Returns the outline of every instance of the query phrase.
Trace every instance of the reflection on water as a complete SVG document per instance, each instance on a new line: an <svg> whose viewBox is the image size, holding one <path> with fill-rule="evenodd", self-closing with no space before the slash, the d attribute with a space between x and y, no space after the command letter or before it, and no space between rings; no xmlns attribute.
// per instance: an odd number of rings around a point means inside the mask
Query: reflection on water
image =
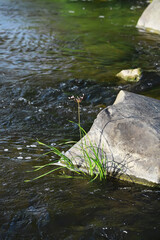
<svg viewBox="0 0 160 240"><path fill-rule="evenodd" d="M159 239L160 228L159 217L159 189L150 189L116 181L111 181L101 184L99 182L88 184L86 180L77 178L67 179L52 175L32 183L25 184L24 179L35 177L36 173L28 173L32 166L39 165L53 161L54 157L43 155L47 150L37 145L36 139L56 146L64 140L78 140L78 130L76 125L70 125L69 120L77 121L77 108L75 104L68 101L68 96L86 94L81 107L82 126L88 130L99 111L106 106L112 104L119 90L124 88L131 91L140 92L149 96L159 98L159 79L160 61L159 57L160 37L138 31L135 27L137 20L147 3L143 1L133 0L128 1L114 0L107 1L37 0L33 1L27 0L0 0L0 7L0 132L1 136L0 141L0 204L1 208L0 227L0 239L114 239L129 239L134 240L145 239ZM115 74L122 69L140 67L145 71L144 77L140 83L129 85L115 78ZM60 150L66 150L66 146L60 146Z"/></svg>

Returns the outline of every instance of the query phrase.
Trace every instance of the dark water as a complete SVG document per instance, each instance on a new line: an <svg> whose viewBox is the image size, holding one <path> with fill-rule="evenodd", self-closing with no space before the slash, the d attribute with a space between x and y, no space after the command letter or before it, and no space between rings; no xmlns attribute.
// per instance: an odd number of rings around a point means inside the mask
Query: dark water
<svg viewBox="0 0 160 240"><path fill-rule="evenodd" d="M79 239L140 240L159 239L160 233L160 190L111 180L104 183L95 182L88 184L88 180L75 178L67 179L57 173L27 184L23 180L35 177L37 173L27 173L35 165L41 165L52 161L56 157L43 155L47 150L37 145L36 139L49 144L56 146L64 140L78 140L78 129L68 121L71 120L77 122L77 111L75 103L68 102L68 96L85 94L81 109L81 121L84 128L88 130L97 114L101 109L112 103L121 88L160 99L160 36L139 32L135 27L137 21L147 4L146 1L123 0L97 1L45 0L0 0L0 154L0 239L6 240L19 239L75 239ZM129 85L115 78L115 74L122 69L140 67L145 71L141 83ZM60 146L60 151L68 148Z"/></svg>

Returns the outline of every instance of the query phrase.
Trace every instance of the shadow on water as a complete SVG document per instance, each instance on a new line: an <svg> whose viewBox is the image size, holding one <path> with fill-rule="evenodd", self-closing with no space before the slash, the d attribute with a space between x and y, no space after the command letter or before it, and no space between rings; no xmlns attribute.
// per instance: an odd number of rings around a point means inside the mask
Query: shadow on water
<svg viewBox="0 0 160 240"><path fill-rule="evenodd" d="M35 177L36 173L26 173L35 165L41 165L53 161L56 157L42 155L47 150L37 145L36 138L55 147L64 140L78 140L78 129L76 125L70 125L69 120L77 122L77 106L68 100L68 96L86 94L81 106L82 127L88 130L99 111L113 102L119 90L124 89L154 97L159 99L160 85L159 77L160 67L160 37L157 35L140 32L135 28L136 23L148 2L135 0L126 1L114 0L106 1L38 0L34 1L28 0L0 0L0 109L1 113L0 120L0 197L1 214L0 221L0 239L8 240L13 239L77 239L110 239L119 240L159 239L160 230L159 213L159 189L152 189L114 180L103 183L96 182L88 184L86 179L65 179L62 172L58 175L51 175L37 181L25 184L24 179ZM115 74L123 69L141 67L144 71L141 81L136 84L129 84L115 78ZM60 150L66 150L67 146L60 146Z"/></svg>

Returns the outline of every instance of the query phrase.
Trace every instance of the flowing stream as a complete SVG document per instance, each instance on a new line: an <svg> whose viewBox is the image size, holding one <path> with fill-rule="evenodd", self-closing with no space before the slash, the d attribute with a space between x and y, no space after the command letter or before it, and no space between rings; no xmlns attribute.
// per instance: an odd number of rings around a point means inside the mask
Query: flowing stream
<svg viewBox="0 0 160 240"><path fill-rule="evenodd" d="M33 166L47 164L56 159L52 154L46 156L47 149L37 144L37 140L56 147L65 141L75 141L79 139L79 132L76 124L71 124L70 121L77 122L77 107L75 103L68 100L68 96L85 94L81 107L81 124L88 131L99 111L114 102L116 96L120 89L124 89L160 99L160 36L140 31L135 27L138 19L148 3L144 0L20 0L0 0L0 239L5 240L40 240L100 240L104 239L111 240L159 240L160 232L160 189L146 187L115 180L111 180L101 183L97 181L88 184L88 180L83 178L66 178L62 171L45 177L29 183L24 183L24 179L31 179L39 175L35 172L29 172ZM144 73L141 81L136 84L129 84L114 77L121 69L141 67ZM60 145L59 150L64 151L69 148L65 145ZM53 168L47 167L48 172Z"/></svg>

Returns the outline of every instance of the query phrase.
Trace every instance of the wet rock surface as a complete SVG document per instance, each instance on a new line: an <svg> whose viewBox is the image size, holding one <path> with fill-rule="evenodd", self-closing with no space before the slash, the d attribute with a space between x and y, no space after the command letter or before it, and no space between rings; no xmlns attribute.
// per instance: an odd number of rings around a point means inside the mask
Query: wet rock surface
<svg viewBox="0 0 160 240"><path fill-rule="evenodd" d="M99 113L87 135L70 149L66 154L70 158L72 159L75 164L82 168L85 168L82 145L83 149L90 148L92 143L98 151L99 157L101 157L103 150L103 156L105 154L108 160L108 167L107 171L119 177L122 174L129 175L134 182L134 177L156 183L160 183L160 106L160 101L147 97L124 91L120 91L113 105L106 108ZM89 154L93 154L91 150ZM139 183L141 183L140 179Z"/></svg>

